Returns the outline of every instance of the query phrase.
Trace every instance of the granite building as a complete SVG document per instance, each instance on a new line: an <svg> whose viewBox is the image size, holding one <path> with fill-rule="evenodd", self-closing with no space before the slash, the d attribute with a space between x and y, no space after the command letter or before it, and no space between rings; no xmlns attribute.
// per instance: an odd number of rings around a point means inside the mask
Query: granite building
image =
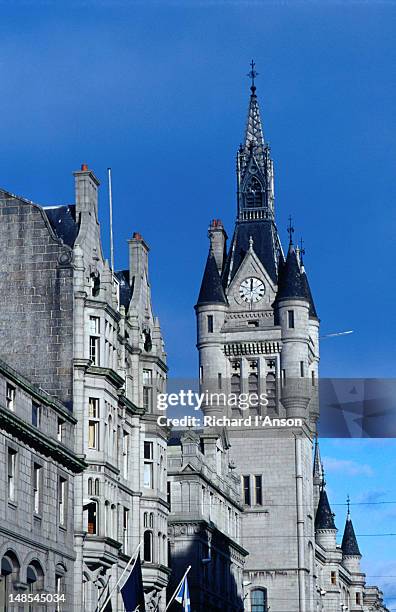
<svg viewBox="0 0 396 612"><path fill-rule="evenodd" d="M86 465L74 450L76 420L67 408L52 396L46 393L5 363L0 361L0 553L0 611L26 609L26 601L30 597L37 612L46 609L37 599L43 594L48 606L61 610L71 610L74 593L74 486L76 475L81 474Z"/></svg>
<svg viewBox="0 0 396 612"><path fill-rule="evenodd" d="M143 575L148 609L163 610L165 603L165 590L169 572L167 564L166 429L156 426L156 393L164 389L167 370L165 353L158 319L153 316L148 275L148 247L141 236L135 233L129 243L129 268L114 273L103 256L98 219L98 180L85 164L75 175L75 204L44 208L5 191L0 191L0 251L3 258L0 279L1 309L0 326L0 357L65 406L75 424L74 452L86 461L86 470L74 477L74 528L68 532L68 547L74 550L74 598L67 609L93 611L103 603L138 544L142 541ZM116 591L112 598L113 608L123 605ZM16 312L20 323L18 327L11 324Z"/></svg>
<svg viewBox="0 0 396 612"><path fill-rule="evenodd" d="M168 447L168 489L170 512L168 524L170 557L169 561L172 568L172 586L174 589L187 567L191 564L191 570L188 576L192 610L240 612L243 608L244 591L242 574L247 552L241 544L241 516L242 510L239 487L239 479L235 474L229 455L229 444L226 432L209 432L205 430L199 431L174 432Z"/></svg>
<svg viewBox="0 0 396 612"><path fill-rule="evenodd" d="M213 419L213 432L218 431L225 415L230 446L229 453L239 478L242 508L242 546L249 552L244 565L244 583L248 591L244 609L250 612L302 612L368 611L374 600L377 608L384 610L380 593L373 588L366 589L364 576L360 571L357 543L352 545L350 517L346 524L346 538L342 547L336 546L333 520L321 521L326 498L323 481L314 469L314 443L319 415L318 388L319 344L319 321L303 261L303 253L293 240L293 226L289 225L289 245L284 253L276 224L274 185L274 167L269 146L264 137L254 79L256 75L253 66L251 92L244 140L237 153L237 206L235 228L229 246L225 229L219 219L212 221L209 228L209 251L196 307L200 389L210 398L202 407L204 415Z"/></svg>

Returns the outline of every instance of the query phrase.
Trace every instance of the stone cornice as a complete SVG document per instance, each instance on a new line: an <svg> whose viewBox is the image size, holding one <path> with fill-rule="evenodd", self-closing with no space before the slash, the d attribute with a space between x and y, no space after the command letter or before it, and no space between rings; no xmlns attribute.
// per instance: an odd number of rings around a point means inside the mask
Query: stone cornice
<svg viewBox="0 0 396 612"><path fill-rule="evenodd" d="M124 380L114 369L97 366L90 365L86 371L87 374L105 377L108 381L112 383L116 388L121 388L125 385Z"/></svg>
<svg viewBox="0 0 396 612"><path fill-rule="evenodd" d="M0 427L34 450L52 458L66 468L75 473L80 473L88 466L84 459L76 455L65 446L54 439L50 438L35 427L23 420L14 413L0 406Z"/></svg>

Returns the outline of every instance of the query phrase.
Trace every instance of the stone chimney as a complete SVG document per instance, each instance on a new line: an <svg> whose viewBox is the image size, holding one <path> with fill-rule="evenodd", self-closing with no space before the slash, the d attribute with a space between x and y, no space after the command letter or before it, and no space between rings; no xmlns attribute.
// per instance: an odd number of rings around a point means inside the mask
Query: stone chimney
<svg viewBox="0 0 396 612"><path fill-rule="evenodd" d="M75 194L76 212L78 217L79 213L86 212L94 212L97 220L98 214L98 187L100 183L92 171L88 167L85 163L81 165L81 170L74 172L75 182Z"/></svg>
<svg viewBox="0 0 396 612"><path fill-rule="evenodd" d="M134 277L142 277L143 273L148 270L148 256L149 248L140 233L135 232L132 237L128 242L129 246L129 259L130 281L131 284Z"/></svg>
<svg viewBox="0 0 396 612"><path fill-rule="evenodd" d="M224 229L222 221L219 219L212 220L208 230L208 236L210 240L211 246L215 259L219 274L221 274L223 269L225 259L226 251L226 247L227 235Z"/></svg>

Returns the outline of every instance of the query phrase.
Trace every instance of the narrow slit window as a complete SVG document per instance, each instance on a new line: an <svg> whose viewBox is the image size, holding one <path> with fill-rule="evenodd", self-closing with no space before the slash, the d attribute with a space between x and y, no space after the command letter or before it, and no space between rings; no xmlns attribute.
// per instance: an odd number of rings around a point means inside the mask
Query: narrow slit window
<svg viewBox="0 0 396 612"><path fill-rule="evenodd" d="M295 327L294 315L294 311L293 310L289 310L288 313L288 326L291 330L292 329Z"/></svg>
<svg viewBox="0 0 396 612"><path fill-rule="evenodd" d="M213 333L214 326L213 323L213 315L208 315L207 318L207 327L208 333Z"/></svg>

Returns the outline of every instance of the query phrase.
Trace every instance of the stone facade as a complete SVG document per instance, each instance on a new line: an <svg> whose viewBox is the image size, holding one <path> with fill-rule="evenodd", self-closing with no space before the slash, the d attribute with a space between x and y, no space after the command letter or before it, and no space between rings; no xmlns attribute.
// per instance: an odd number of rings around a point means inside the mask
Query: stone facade
<svg viewBox="0 0 396 612"><path fill-rule="evenodd" d="M170 564L172 568L172 582L170 586L174 589L187 567L192 566L188 577L192 610L221 611L238 612L242 609L244 597L242 575L245 558L248 553L241 545L241 511L239 488L239 479L234 475L229 456L229 444L225 434L208 434L204 431L196 432L191 430L183 433L179 432L171 439L168 449L168 485L170 509L169 528Z"/></svg>
<svg viewBox="0 0 396 612"><path fill-rule="evenodd" d="M87 465L85 472L76 476L74 486L74 610L94 611L103 604L140 541L144 581L148 609L164 610L168 572L167 563L166 430L158 426L156 420L156 393L164 390L167 372L166 360L159 322L152 312L148 274L148 247L140 235L135 234L129 242L129 269L114 273L103 256L98 219L98 179L85 165L75 175L75 205L43 207L6 192L1 192L1 230L0 250L4 266L1 277L2 311L0 334L0 353L43 389L62 400L70 409L76 422L74 449L78 456L85 457ZM10 325L11 312L21 313L21 328ZM113 608L122 607L120 594L116 590L112 597ZM73 528L68 534L68 546L72 546Z"/></svg>
<svg viewBox="0 0 396 612"><path fill-rule="evenodd" d="M338 610L368 611L374 600L378 610L384 610L380 593L371 588L366 593L365 580L358 566L332 541L321 537L315 522L323 481L313 467L313 445L319 413L318 392L319 322L299 247L293 243L293 227L289 227L290 240L287 253L284 254L275 222L274 169L269 147L264 138L256 90L252 84L245 138L237 154L237 218L231 244L227 246L227 234L219 218L211 222L209 229L210 247L196 308L200 388L209 398L202 407L205 417L213 417L213 432L220 431L224 422L230 444L229 453L240 479L242 514L242 545L249 553L244 566L245 608L248 612L334 612ZM337 583L329 586L329 576ZM229 421L220 421L224 414Z"/></svg>
<svg viewBox="0 0 396 612"><path fill-rule="evenodd" d="M35 596L41 593L52 595L64 595L64 601L59 602L59 611L73 612L75 550L74 546L74 486L76 475L81 473L85 466L85 462L74 453L74 441L76 420L67 408L51 396L34 386L23 376L1 361L0 366L0 475L1 482L0 527L0 610L26 610L22 603L10 605L10 597L19 597ZM33 610L40 612L46 608L35 601Z"/></svg>

